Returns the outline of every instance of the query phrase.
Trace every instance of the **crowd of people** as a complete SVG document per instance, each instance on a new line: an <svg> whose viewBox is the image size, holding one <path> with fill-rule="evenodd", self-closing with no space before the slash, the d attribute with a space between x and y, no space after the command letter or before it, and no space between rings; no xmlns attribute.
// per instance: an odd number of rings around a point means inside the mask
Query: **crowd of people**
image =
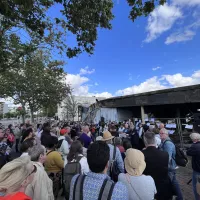
<svg viewBox="0 0 200 200"><path fill-rule="evenodd" d="M49 123L39 124L35 127L29 123L14 126L10 125L4 129L0 126L0 199L21 200L50 200L57 199L59 195L63 196L66 200L110 200L149 200L153 199L160 200L171 200L174 196L178 200L184 200L180 186L176 178L176 171L178 167L176 161L176 147L170 138L167 130L164 124L160 124L160 127L136 123L130 120L120 123L110 122L109 124L101 123L97 125L92 124L66 123L61 123L53 124ZM187 150L187 155L192 157L193 178L193 190L195 200L200 200L200 134L193 132L190 136L193 143L191 147Z"/></svg>

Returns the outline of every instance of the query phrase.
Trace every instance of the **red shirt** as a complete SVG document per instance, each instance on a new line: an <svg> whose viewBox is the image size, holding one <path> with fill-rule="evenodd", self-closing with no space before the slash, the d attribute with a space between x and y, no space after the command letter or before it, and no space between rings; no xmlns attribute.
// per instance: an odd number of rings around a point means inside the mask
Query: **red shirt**
<svg viewBox="0 0 200 200"><path fill-rule="evenodd" d="M32 200L30 197L21 192L17 192L17 193L12 194L2 197L0 197L0 200Z"/></svg>

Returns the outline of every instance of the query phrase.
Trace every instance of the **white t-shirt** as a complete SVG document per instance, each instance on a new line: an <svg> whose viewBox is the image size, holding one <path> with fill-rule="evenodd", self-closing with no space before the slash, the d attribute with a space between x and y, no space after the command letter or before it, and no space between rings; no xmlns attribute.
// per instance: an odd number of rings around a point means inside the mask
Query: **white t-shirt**
<svg viewBox="0 0 200 200"><path fill-rule="evenodd" d="M154 180L153 179L151 176L147 176L143 175L139 176L132 176L128 175L129 179L128 179L125 177L128 176L124 174L120 174L118 179L126 185L128 189L129 195L129 200L153 200L154 198L154 196L157 192ZM128 180L131 182L129 184Z"/></svg>

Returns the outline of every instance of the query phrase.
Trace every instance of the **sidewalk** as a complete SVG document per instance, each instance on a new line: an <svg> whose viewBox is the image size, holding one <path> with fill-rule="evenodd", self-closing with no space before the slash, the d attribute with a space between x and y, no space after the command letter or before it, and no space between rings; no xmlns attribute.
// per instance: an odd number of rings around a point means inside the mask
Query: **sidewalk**
<svg viewBox="0 0 200 200"><path fill-rule="evenodd" d="M192 181L188 186L187 183L192 177L192 172L191 163L189 160L189 163L187 167L179 167L179 169L177 169L177 179L180 185L180 187L182 191L184 198L184 200L194 200L193 192L192 187Z"/></svg>

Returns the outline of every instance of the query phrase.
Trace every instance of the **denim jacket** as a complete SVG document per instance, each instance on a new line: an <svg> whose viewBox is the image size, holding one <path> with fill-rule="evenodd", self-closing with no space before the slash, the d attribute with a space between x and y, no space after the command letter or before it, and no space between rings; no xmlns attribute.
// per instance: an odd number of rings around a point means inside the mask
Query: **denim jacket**
<svg viewBox="0 0 200 200"><path fill-rule="evenodd" d="M169 170L174 170L177 166L175 161L176 151L174 143L172 142L170 138L167 138L164 142L163 140L160 146L160 149L163 151L168 152L169 156L169 161L168 166Z"/></svg>
<svg viewBox="0 0 200 200"><path fill-rule="evenodd" d="M116 146L116 157L115 158L118 166L118 170L119 169L121 173L124 173L124 163L120 152L118 148ZM114 146L110 144L108 144L108 145L110 149L110 158L109 162L110 164L113 159ZM109 174L109 169L108 171L108 176Z"/></svg>

